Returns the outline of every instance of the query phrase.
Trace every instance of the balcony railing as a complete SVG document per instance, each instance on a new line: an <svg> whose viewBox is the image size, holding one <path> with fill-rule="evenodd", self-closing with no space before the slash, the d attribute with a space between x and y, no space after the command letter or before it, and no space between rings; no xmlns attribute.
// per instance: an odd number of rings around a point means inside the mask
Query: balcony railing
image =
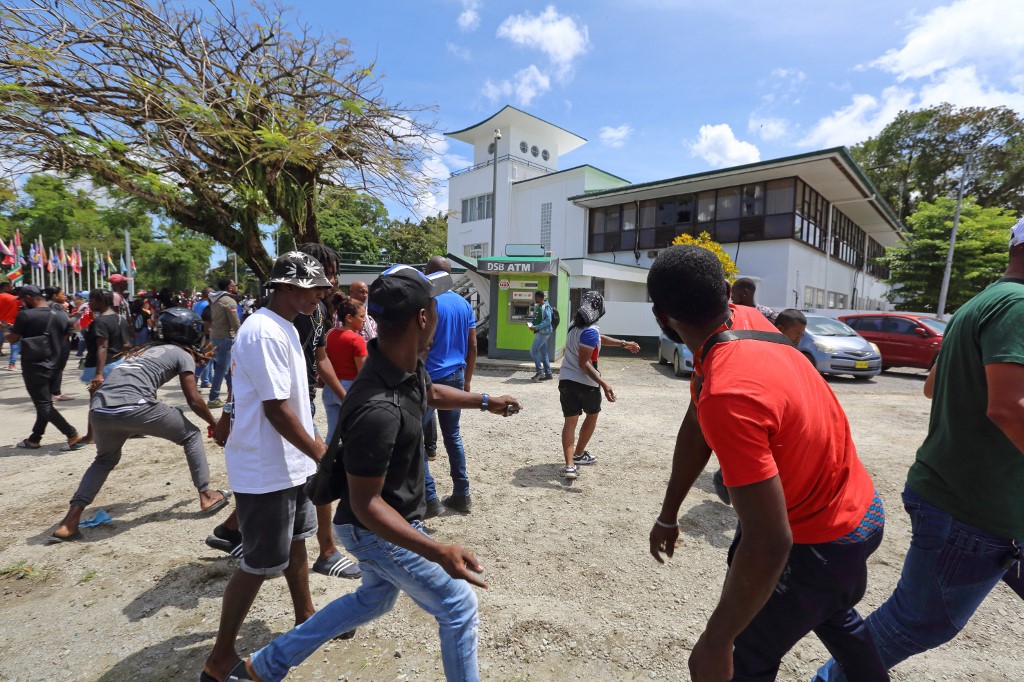
<svg viewBox="0 0 1024 682"><path fill-rule="evenodd" d="M498 161L509 161L550 173L555 172L555 169L547 167L541 164L524 159L520 157L514 157L511 155L507 155L498 157ZM454 171L450 176L452 178L483 168L490 166L495 162L492 158L488 160L470 167Z"/></svg>

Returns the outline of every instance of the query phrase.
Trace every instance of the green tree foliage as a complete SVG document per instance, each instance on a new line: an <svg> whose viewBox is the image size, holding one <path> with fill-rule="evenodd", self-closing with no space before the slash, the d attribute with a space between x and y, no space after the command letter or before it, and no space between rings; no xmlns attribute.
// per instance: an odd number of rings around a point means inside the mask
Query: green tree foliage
<svg viewBox="0 0 1024 682"><path fill-rule="evenodd" d="M932 203L923 201L907 221L912 231L905 247L889 248L882 262L891 269L889 283L894 286L890 298L901 310L934 311L937 306L951 234L955 208L955 200L943 197ZM988 285L1003 275L1008 261L1009 228L1017 221L1013 213L999 208L983 208L972 199L965 199L962 208L948 294L947 309L951 313Z"/></svg>
<svg viewBox="0 0 1024 682"><path fill-rule="evenodd" d="M16 227L20 226L17 221L13 218L12 213L16 206L17 198L17 193L12 182L0 177L0 239L7 243L11 240L15 232Z"/></svg>
<svg viewBox="0 0 1024 682"><path fill-rule="evenodd" d="M358 189L407 203L425 189L424 161L432 127L417 120L424 110L386 101L372 67L357 62L346 41L296 25L292 12L254 0L242 12L233 3L179 3L172 0L36 0L0 4L0 155L34 170L87 173L94 179L158 206L169 219L195 232L206 234L243 258L260 277L267 277L272 262L262 242L261 224L278 221L301 242L319 241L315 203L322 186Z"/></svg>
<svg viewBox="0 0 1024 682"><path fill-rule="evenodd" d="M964 193L975 197L979 206L1009 209L1017 213L1024 213L1024 120L1015 112L1005 107L984 108L978 107L956 108L948 103L917 111L903 111L877 135L852 148L850 153L903 220L915 212L920 202L934 202L940 197L955 196L968 158L971 162Z"/></svg>
<svg viewBox="0 0 1024 682"><path fill-rule="evenodd" d="M214 242L210 237L196 233L173 224L163 227L155 240L133 244L133 256L137 266L136 289L155 291L167 287L174 291L191 291L203 288Z"/></svg>
<svg viewBox="0 0 1024 682"><path fill-rule="evenodd" d="M388 223L388 213L382 202L375 198L365 194L345 190L332 189L322 192L317 209L317 217L323 243L338 251L343 261L359 260L370 263L377 263L381 259L378 235L385 230Z"/></svg>
<svg viewBox="0 0 1024 682"><path fill-rule="evenodd" d="M392 220L380 236L380 242L384 257L388 262L416 264L425 263L431 256L447 254L447 216L440 213L436 216L430 216L417 223L407 219L401 221Z"/></svg>

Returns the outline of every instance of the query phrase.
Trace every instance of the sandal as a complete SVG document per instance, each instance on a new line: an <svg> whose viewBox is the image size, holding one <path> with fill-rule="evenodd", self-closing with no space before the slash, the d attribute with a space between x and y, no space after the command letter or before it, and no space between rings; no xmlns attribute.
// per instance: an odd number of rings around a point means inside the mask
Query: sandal
<svg viewBox="0 0 1024 682"><path fill-rule="evenodd" d="M32 450L41 449L41 444L39 443L34 444L27 439L25 439L16 444L16 448L23 449L28 449Z"/></svg>
<svg viewBox="0 0 1024 682"><path fill-rule="evenodd" d="M201 512L205 514L213 514L226 506L232 496L232 491L218 489L215 491L221 493L222 498L208 507L204 508L201 508Z"/></svg>
<svg viewBox="0 0 1024 682"><path fill-rule="evenodd" d="M81 450L85 448L88 444L84 442L84 439L80 439L72 443L67 443L60 448L60 451L64 452L68 452Z"/></svg>

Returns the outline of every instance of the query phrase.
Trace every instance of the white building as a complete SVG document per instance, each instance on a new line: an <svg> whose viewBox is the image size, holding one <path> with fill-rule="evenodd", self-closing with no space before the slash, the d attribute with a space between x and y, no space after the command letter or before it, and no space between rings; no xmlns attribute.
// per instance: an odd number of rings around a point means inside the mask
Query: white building
<svg viewBox="0 0 1024 682"><path fill-rule="evenodd" d="M586 287L604 291L608 313L602 321L602 331L617 336L645 337L659 334L646 297L646 275L653 258L679 234L708 232L734 257L741 275L758 281L757 302L777 308L887 309L885 269L873 261L888 247L902 242L900 222L843 147L637 185L588 164L559 170L560 157L586 143L583 138L508 105L493 116L469 128L449 133L447 137L474 145L474 166L454 173L450 177L448 251L472 268L475 257L503 256L506 244L541 244L569 270L573 302ZM831 234L831 258L825 254Z"/></svg>

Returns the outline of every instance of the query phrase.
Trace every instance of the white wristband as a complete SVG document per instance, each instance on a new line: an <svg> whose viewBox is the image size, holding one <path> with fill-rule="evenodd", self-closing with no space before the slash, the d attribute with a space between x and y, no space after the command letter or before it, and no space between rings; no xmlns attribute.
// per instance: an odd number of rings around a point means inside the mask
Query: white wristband
<svg viewBox="0 0 1024 682"><path fill-rule="evenodd" d="M659 517L656 517L655 520L656 525L663 528L679 528L679 523L666 523L662 521Z"/></svg>

